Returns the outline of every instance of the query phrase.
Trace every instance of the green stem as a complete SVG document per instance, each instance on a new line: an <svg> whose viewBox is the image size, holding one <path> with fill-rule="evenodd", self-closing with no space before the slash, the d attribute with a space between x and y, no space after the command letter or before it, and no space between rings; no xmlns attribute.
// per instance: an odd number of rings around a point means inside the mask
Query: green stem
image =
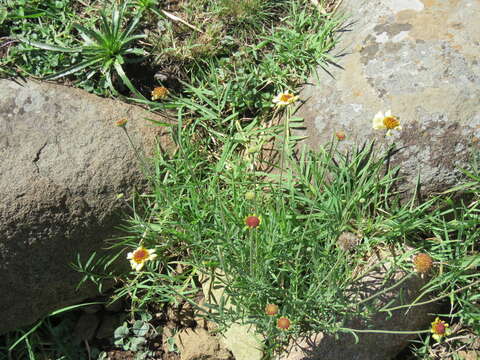
<svg viewBox="0 0 480 360"><path fill-rule="evenodd" d="M143 158L139 153L132 140L128 132L124 126L122 128L124 131L127 137L129 142L132 147L137 158L141 164L142 168L143 166L143 171L145 175L148 175L148 167Z"/></svg>
<svg viewBox="0 0 480 360"><path fill-rule="evenodd" d="M338 330L346 332L367 333L374 333L395 334L415 334L428 333L431 331L429 330L411 331L391 330L385 330L365 329L357 329L345 328L341 328Z"/></svg>
<svg viewBox="0 0 480 360"><path fill-rule="evenodd" d="M402 279L393 285L387 288L382 290L371 296L357 303L357 305L360 305L373 299L397 287L403 283L413 275L413 273L410 273Z"/></svg>
<svg viewBox="0 0 480 360"><path fill-rule="evenodd" d="M255 238L253 232L256 229L248 229L250 238L250 276L254 277L254 261L256 254L256 243Z"/></svg>
<svg viewBox="0 0 480 360"><path fill-rule="evenodd" d="M399 309L409 307L425 305L431 303L435 302L451 295L462 291L475 285L480 284L480 280L478 280L473 283L463 287L456 290L451 293L444 295L438 297L430 300L418 303L407 305L403 305L395 307L384 309L385 308L379 310L383 312L388 312Z"/></svg>

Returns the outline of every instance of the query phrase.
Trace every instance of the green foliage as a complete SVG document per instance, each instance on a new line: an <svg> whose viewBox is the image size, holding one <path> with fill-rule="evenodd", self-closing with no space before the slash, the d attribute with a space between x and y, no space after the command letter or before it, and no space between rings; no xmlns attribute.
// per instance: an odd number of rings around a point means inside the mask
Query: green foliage
<svg viewBox="0 0 480 360"><path fill-rule="evenodd" d="M134 352L134 360L142 360L150 358L153 356L153 352L148 349L148 342L147 338L153 331L149 322L152 317L147 313L140 313L141 319L130 322L125 322L114 331L114 345L126 351L130 351Z"/></svg>
<svg viewBox="0 0 480 360"><path fill-rule="evenodd" d="M182 118L193 118L195 127L199 126L208 133L215 134L216 141L222 141L238 131L238 127L234 126L237 120L246 119L253 119L259 122L266 122L276 115L272 110L272 100L275 95L288 90L293 91L308 78L309 74L315 73L317 67L333 61L327 54L335 44L332 34L342 21L336 17L327 17L308 7L302 7L296 2L291 2L288 14L280 24L270 29L265 29L258 35L254 36L254 45L237 46L229 54L214 58L199 59L191 65L190 78L183 83L182 93L173 100L172 104L177 110ZM243 124L249 124L246 120Z"/></svg>
<svg viewBox="0 0 480 360"><path fill-rule="evenodd" d="M132 21L124 27L122 23L124 19L128 2L122 2L117 8L116 4L111 11L111 16L109 19L105 10L101 12L100 24L99 29L86 27L81 25L74 25L75 29L79 32L83 42L80 47L70 48L50 45L27 39L21 38L20 39L30 45L44 50L78 54L80 60L73 65L55 74L50 75L45 78L50 79L55 79L67 76L81 71L85 69L87 79L99 73L105 80L107 86L115 93L116 93L112 80L112 73L115 72L129 89L131 91L138 96L143 97L135 88L126 75L122 66L124 63L129 61L128 55L144 55L144 51L138 48L132 46L135 41L146 36L139 34L133 35L140 20L140 17L134 17Z"/></svg>
<svg viewBox="0 0 480 360"><path fill-rule="evenodd" d="M69 46L74 44L74 38L71 33L73 29L72 22L77 16L72 10L72 0L55 1L21 0L19 1L7 1L0 6L0 13L4 14L0 23L1 49L4 53L0 58L0 75L15 75L18 71L21 75L42 76L61 66L72 63L73 59L68 55L57 53L50 53L38 50L16 40L19 35L38 42L52 42L59 46Z"/></svg>
<svg viewBox="0 0 480 360"><path fill-rule="evenodd" d="M76 316L73 311L85 306L97 304L102 304L97 302L74 305L62 308L55 311L46 316L33 325L4 335L0 339L0 360L14 359L37 360L43 359L68 360L73 359L84 360L88 359L87 353L83 347L76 343L73 336ZM90 353L94 356L98 353L97 349L92 348Z"/></svg>

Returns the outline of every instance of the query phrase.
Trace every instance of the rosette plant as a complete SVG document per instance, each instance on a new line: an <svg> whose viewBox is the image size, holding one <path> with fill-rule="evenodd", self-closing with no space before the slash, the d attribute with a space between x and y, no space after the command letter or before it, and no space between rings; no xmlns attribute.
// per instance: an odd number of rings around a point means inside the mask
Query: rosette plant
<svg viewBox="0 0 480 360"><path fill-rule="evenodd" d="M116 73L128 89L138 96L144 98L133 85L126 75L123 68L123 64L132 60L127 58L127 55L145 55L144 50L134 47L135 41L147 36L143 34L134 34L140 20L141 12L138 13L129 23L123 26L128 3L124 1L117 6L116 3L113 7L110 18L104 8L101 12L100 22L98 28L95 27L89 28L78 24L74 25L78 31L83 41L79 47L73 48L69 48L46 44L24 39L19 39L30 45L44 50L73 53L77 53L80 60L75 64L61 71L46 77L45 79L52 80L67 76L85 70L87 71L86 78L88 79L97 74L105 78L107 86L115 93L117 93L113 85L112 78L112 73Z"/></svg>

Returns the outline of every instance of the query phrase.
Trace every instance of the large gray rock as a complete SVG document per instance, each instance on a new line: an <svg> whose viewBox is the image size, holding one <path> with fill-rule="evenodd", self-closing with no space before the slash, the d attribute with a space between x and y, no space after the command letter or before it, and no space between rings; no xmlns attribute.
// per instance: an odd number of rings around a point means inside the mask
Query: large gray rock
<svg viewBox="0 0 480 360"><path fill-rule="evenodd" d="M118 193L131 194L135 188L140 191L147 186L133 151L123 130L115 125L115 121L124 117L130 119L126 126L136 145L141 149L152 148L157 137L165 148L172 145L159 129L144 119L165 120L140 108L88 94L82 90L46 83L13 81L0 79L0 197L0 289L0 333L31 323L54 309L83 299L97 293L93 287L84 287L75 292L80 276L68 266L79 253L84 261L91 253L105 247L102 241L115 235L115 227L121 223L122 202L115 200Z"/></svg>
<svg viewBox="0 0 480 360"><path fill-rule="evenodd" d="M350 16L349 20L353 22L343 34L336 51L345 55L337 58L337 62L343 69L329 66L334 79L320 69L319 78L301 92L301 98L306 102L297 114L305 119L309 144L313 149L331 140L336 131L345 131L346 139L340 143L340 150L355 144L374 139L384 147L393 142L404 149L394 157L394 162L401 166L402 174L407 175L405 187L412 189L419 170L423 190L428 193L441 190L458 182L461 174L457 167L467 167L470 148L478 145L480 137L480 2L475 0L440 1L434 0L344 0L340 9ZM377 112L389 110L400 118L404 130L390 137L384 137L385 131L372 131L372 119Z"/></svg>

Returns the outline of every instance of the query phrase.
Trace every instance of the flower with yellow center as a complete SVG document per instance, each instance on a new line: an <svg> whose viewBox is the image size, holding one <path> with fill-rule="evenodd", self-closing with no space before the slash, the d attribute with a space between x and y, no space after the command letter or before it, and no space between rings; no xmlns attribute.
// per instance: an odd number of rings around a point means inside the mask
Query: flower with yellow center
<svg viewBox="0 0 480 360"><path fill-rule="evenodd" d="M447 327L449 327L449 324L444 321L441 320L437 317L434 322L431 323L431 332L433 333L432 337L438 342L440 342L441 341L443 337L448 336L451 334L451 330Z"/></svg>
<svg viewBox="0 0 480 360"><path fill-rule="evenodd" d="M169 91L166 87L155 87L151 93L153 101L165 98L168 95Z"/></svg>
<svg viewBox="0 0 480 360"><path fill-rule="evenodd" d="M295 96L294 94L287 92L283 93L279 93L273 100L273 103L278 107L282 107L287 106L293 103L298 100L298 96Z"/></svg>
<svg viewBox="0 0 480 360"><path fill-rule="evenodd" d="M140 271L143 267L146 261L152 260L156 259L157 256L154 249L147 249L142 246L140 246L132 252L127 253L127 259L130 260L131 267L136 271Z"/></svg>
<svg viewBox="0 0 480 360"><path fill-rule="evenodd" d="M387 130L386 136L391 136L394 129L399 131L403 129L400 125L400 121L398 117L392 115L389 109L384 115L381 111L376 114L372 121L372 126L374 130Z"/></svg>

